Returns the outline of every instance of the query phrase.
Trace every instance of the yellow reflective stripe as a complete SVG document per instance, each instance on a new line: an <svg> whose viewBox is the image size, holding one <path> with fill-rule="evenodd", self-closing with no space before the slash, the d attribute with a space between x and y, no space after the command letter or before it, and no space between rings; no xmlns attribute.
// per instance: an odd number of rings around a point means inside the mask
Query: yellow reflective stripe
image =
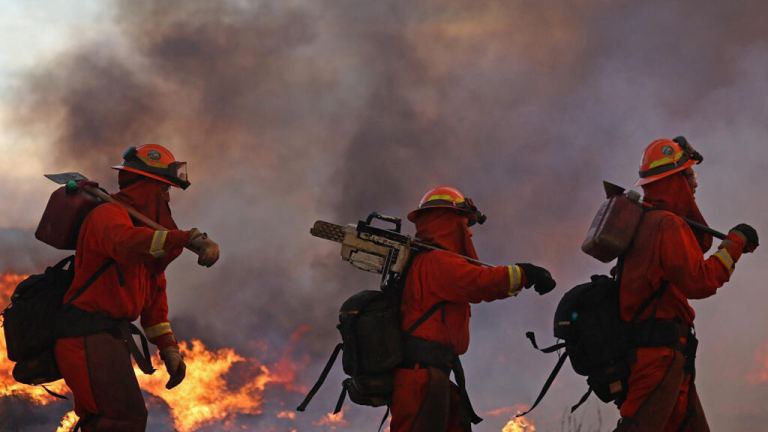
<svg viewBox="0 0 768 432"><path fill-rule="evenodd" d="M515 296L521 291L522 287L522 276L521 269L516 265L514 266L508 266L510 285L509 296Z"/></svg>
<svg viewBox="0 0 768 432"><path fill-rule="evenodd" d="M155 231L152 241L150 249L150 253L153 257L158 258L165 256L164 245L167 237L168 231Z"/></svg>
<svg viewBox="0 0 768 432"><path fill-rule="evenodd" d="M731 255L727 249L723 248L718 250L714 255L716 257L722 262L732 275L734 269L734 261Z"/></svg>
<svg viewBox="0 0 768 432"><path fill-rule="evenodd" d="M425 201L427 202L435 200L443 200L450 201L454 203L460 203L464 202L464 199L460 197L455 198L449 195L432 195Z"/></svg>
<svg viewBox="0 0 768 432"><path fill-rule="evenodd" d="M168 333L172 333L171 326L169 322L163 322L150 327L145 329L145 332L147 339L153 339Z"/></svg>
<svg viewBox="0 0 768 432"><path fill-rule="evenodd" d="M684 154L684 151L680 151L673 156L660 159L655 161L650 164L649 169L652 169L664 165L674 163L680 160Z"/></svg>

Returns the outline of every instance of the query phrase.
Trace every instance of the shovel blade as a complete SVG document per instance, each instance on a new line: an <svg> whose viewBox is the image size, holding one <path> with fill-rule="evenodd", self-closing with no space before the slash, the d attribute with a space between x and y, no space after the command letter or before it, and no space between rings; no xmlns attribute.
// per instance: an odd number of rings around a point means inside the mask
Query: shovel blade
<svg viewBox="0 0 768 432"><path fill-rule="evenodd" d="M43 175L48 179L58 184L66 184L70 181L75 181L88 180L88 178L81 174L76 172L66 172L68 173L53 174L49 174Z"/></svg>

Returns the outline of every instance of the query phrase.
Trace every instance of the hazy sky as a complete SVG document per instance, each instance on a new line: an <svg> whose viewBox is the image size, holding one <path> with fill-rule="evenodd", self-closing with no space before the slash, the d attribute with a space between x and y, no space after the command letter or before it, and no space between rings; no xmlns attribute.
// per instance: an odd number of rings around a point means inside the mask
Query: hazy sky
<svg viewBox="0 0 768 432"><path fill-rule="evenodd" d="M559 288L544 298L527 291L517 298L473 307L471 347L464 362L475 408L482 413L532 402L556 360L532 350L523 333L535 329L542 344L551 341L552 315L562 292L609 268L583 254L578 247L603 197L601 180L632 185L644 146L657 138L685 135L706 158L699 172L698 203L711 226L724 231L745 221L762 233L768 225L765 172L768 167L768 54L767 7L761 2L497 1L439 0L363 2L348 0L308 1L123 1L107 2L0 2L0 153L0 271L33 272L59 255L36 244L31 234L54 186L41 177L44 172L80 171L114 191L113 165L127 146L157 141L188 162L192 187L172 193L174 214L181 227L201 227L222 245L222 261L211 269L200 269L184 254L168 271L171 318L178 335L271 361L301 325L310 328L296 350L296 359L309 358L298 384L311 386L339 337L334 327L339 304L358 290L375 288L377 279L338 260L338 246L311 237L308 230L316 219L349 224L373 211L404 217L430 187L446 184L461 188L490 218L473 232L480 259L499 264L531 262L551 268ZM766 423L768 320L764 310L767 270L763 250L743 257L730 283L712 299L693 302L700 339L698 387L712 430L756 430ZM333 408L342 377L339 364L308 411L294 420L274 418L273 410L298 405L303 395L280 388L266 394L269 412L243 421L252 430L328 430L312 423ZM531 416L539 431L560 431L562 414L587 390L585 380L566 366L547 399ZM347 430L372 430L383 411L350 406ZM598 426L597 406L606 431L615 423L616 409L593 400L585 408L589 425ZM486 416L477 431L500 431L511 413ZM258 342L274 348L274 353L256 349Z"/></svg>

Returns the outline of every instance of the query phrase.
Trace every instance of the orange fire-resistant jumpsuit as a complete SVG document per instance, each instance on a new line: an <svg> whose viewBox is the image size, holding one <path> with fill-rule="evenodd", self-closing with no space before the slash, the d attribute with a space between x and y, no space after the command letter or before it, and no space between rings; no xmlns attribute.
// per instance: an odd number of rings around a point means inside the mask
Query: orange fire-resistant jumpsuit
<svg viewBox="0 0 768 432"><path fill-rule="evenodd" d="M695 314L687 300L709 298L729 279L745 245L742 239L734 233L727 236L731 243L706 259L702 256L711 246L713 240L710 236L694 232L678 215L704 223L687 181L681 172L643 186L645 201L663 210L646 212L625 259L620 295L621 318L629 322L640 309L642 304L661 288L663 280L668 282L663 294L640 315L639 322L651 318L675 322L692 327ZM621 407L622 423L617 430L636 431L677 431L690 409L690 413L684 431L709 431L693 381L693 375L684 371L685 358L680 351L665 347L637 348L636 361L630 363L631 376L629 381L627 398ZM684 336L679 342L687 343Z"/></svg>
<svg viewBox="0 0 768 432"><path fill-rule="evenodd" d="M102 204L91 212L83 223L77 244L74 281L65 297L66 303L84 282L111 258L116 262L72 304L82 310L100 313L109 317L133 321L141 316L141 324L149 340L161 349L177 343L169 325L164 268L180 254L188 242L189 232L176 229L167 204L169 197L161 182L146 178L124 188L115 197L133 206L143 214L162 224L170 231L157 231L141 226L136 226L125 209L114 203ZM88 420L84 426L85 431L145 431L147 412L124 339L112 331L81 337L59 339L55 346L56 359L60 370L75 399L75 410L78 416Z"/></svg>
<svg viewBox="0 0 768 432"><path fill-rule="evenodd" d="M517 266L486 268L471 264L462 258L444 251L431 251L416 255L407 276L401 306L401 327L405 331L436 303L447 300L441 311L435 313L413 332L411 336L449 346L455 355L462 355L468 350L469 334L470 303L488 302L516 295L526 283L524 272ZM467 420L462 421L460 395L457 385L448 380L448 374L441 370L416 364L413 368L396 368L393 401L390 408L392 413L391 432L440 432L447 431L456 432L468 430ZM466 225L466 217L450 209L437 208L421 212L416 219L417 237L426 242L477 259L471 240L471 233Z"/></svg>

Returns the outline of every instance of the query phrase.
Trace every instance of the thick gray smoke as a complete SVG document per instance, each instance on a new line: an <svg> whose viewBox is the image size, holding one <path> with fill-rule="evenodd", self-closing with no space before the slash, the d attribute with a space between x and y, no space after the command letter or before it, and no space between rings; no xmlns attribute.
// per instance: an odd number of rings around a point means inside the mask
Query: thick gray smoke
<svg viewBox="0 0 768 432"><path fill-rule="evenodd" d="M200 338L212 347L231 346L266 363L277 359L292 333L301 326L309 326L296 355L312 358L299 380L310 387L338 338L334 325L339 304L356 291L377 286L377 278L352 269L338 259L338 246L311 237L308 230L316 219L349 224L373 211L404 217L430 187L446 184L461 188L490 216L487 224L473 230L480 258L495 263L533 262L551 268L560 285L557 291L544 298L527 291L517 298L473 307L472 344L465 361L474 407L483 412L532 401L556 360L531 350L523 334L532 329L545 341L551 334L551 318L560 294L595 273L609 270L578 250L587 228L603 198L602 179L632 185L643 148L654 139L684 134L706 157L699 171L699 203L710 224L723 231L742 221L768 228L763 175L768 159L765 143L768 52L764 25L768 7L759 2L716 4L651 2L409 1L152 2L116 1L113 16L116 32L78 44L29 74L24 86L7 102L16 108L9 125L51 147L47 168L77 169L115 190L113 166L126 146L157 141L189 163L192 188L173 192L172 206L179 226L205 229L222 247L222 261L210 270L199 268L187 253L168 271L172 321L180 338ZM758 376L766 371L767 319L762 309L764 270L760 253L743 258L730 284L716 298L694 303L701 340L698 385L712 430L757 430L768 418L760 401L768 386ZM566 367L542 406L530 416L541 431L559 430L564 409L577 401L587 384ZM339 366L307 413L294 420L274 420L270 414L247 419L249 426L306 429L333 406L341 378ZM347 413L351 431L372 427L381 412L352 406ZM301 394L275 391L267 395L269 406L290 409L301 400ZM477 430L500 430L509 418L509 412L488 418ZM602 406L603 425L615 423L615 409ZM33 229L35 216L16 216ZM597 425L592 404L586 417ZM257 348L262 341L272 348L266 352Z"/></svg>

